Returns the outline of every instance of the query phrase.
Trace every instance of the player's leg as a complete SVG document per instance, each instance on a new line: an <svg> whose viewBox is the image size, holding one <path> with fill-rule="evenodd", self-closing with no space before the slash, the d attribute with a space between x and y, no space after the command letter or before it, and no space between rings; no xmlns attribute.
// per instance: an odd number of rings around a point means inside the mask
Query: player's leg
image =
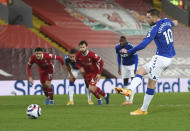
<svg viewBox="0 0 190 131"><path fill-rule="evenodd" d="M94 104L92 100L92 92L89 90L89 86L87 82L85 80L87 94L88 98L88 103L89 105L93 105Z"/></svg>
<svg viewBox="0 0 190 131"><path fill-rule="evenodd" d="M129 84L128 81L129 83L129 78L125 78L123 79L124 85L124 89L127 89ZM129 97L127 96L125 96L125 101L121 103L123 104L121 105L128 105L129 103ZM122 75L123 77L123 74Z"/></svg>
<svg viewBox="0 0 190 131"><path fill-rule="evenodd" d="M46 82L45 83L48 88L47 87L49 97L50 101L49 99L49 104L52 105L54 104L54 98L53 89L51 87L51 81L50 80L46 80Z"/></svg>
<svg viewBox="0 0 190 131"><path fill-rule="evenodd" d="M130 89L134 92L135 91L137 86L139 86L142 82L142 80L143 76L147 74L147 72L144 67L140 67L137 71L135 76L131 82L131 83L128 89Z"/></svg>
<svg viewBox="0 0 190 131"><path fill-rule="evenodd" d="M148 107L154 95L154 93L156 82L155 80L149 79L148 84L147 90L146 93L144 97L143 106L142 104L141 110L145 112L146 111L148 110Z"/></svg>
<svg viewBox="0 0 190 131"><path fill-rule="evenodd" d="M74 78L71 78L70 76L69 85L69 100L67 104L68 105L73 105L74 103L74 98L73 100L74 92L74 86L75 78L77 78L79 73L79 72L80 71L71 69L72 75L73 73Z"/></svg>
<svg viewBox="0 0 190 131"><path fill-rule="evenodd" d="M116 87L115 88L116 93L117 93L131 97L133 92L135 91L137 86L138 86L142 83L142 79L145 74L147 74L146 69L145 71L144 67L142 67L138 69L137 72L137 73L131 82L131 83L128 88L129 89L124 89Z"/></svg>
<svg viewBox="0 0 190 131"><path fill-rule="evenodd" d="M46 97L45 102L44 100L44 105L45 105L49 104L49 100L48 89L47 85L45 83L46 78L44 77L46 77L45 72L41 71L42 72L39 72L40 81L42 86L42 89Z"/></svg>
<svg viewBox="0 0 190 131"><path fill-rule="evenodd" d="M104 97L106 100L106 104L110 103L109 102L109 94L105 94L104 90L103 92L98 86L97 88L95 80L97 74L93 73L85 75L85 79L86 81L89 85L89 89L92 93L93 91L94 96L98 99L98 104L101 105L102 103L102 101L100 95Z"/></svg>
<svg viewBox="0 0 190 131"><path fill-rule="evenodd" d="M136 73L135 68L135 64L134 64L130 66L129 67L131 80L132 81L135 76ZM132 104L133 104L133 99L136 91L133 91L131 96L129 98L129 103Z"/></svg>
<svg viewBox="0 0 190 131"><path fill-rule="evenodd" d="M141 108L136 110L132 112L129 113L132 115L146 115L149 113L147 112L150 102L152 101L154 94L154 93L156 82L155 80L149 79L146 93L145 94L142 107Z"/></svg>
<svg viewBox="0 0 190 131"><path fill-rule="evenodd" d="M45 83L41 83L43 91L46 97L44 104L45 105L49 104L49 97L47 88L48 88Z"/></svg>
<svg viewBox="0 0 190 131"><path fill-rule="evenodd" d="M102 100L100 96L99 91L96 86L92 85L89 83L89 91L91 91L98 100L98 105L102 105Z"/></svg>
<svg viewBox="0 0 190 131"><path fill-rule="evenodd" d="M147 89L146 93L144 97L143 105L142 105L141 109L139 109L135 111L130 113L132 115L144 115L148 114L147 110L150 103L154 95L154 91L156 83L156 82L160 76L163 71L167 69L167 67L171 64L172 60L172 59L160 56L157 56L157 55L153 57L152 62L152 64L150 61L149 68L150 68L148 76L149 76L148 86ZM146 68L147 66L146 67L147 63L144 67Z"/></svg>
<svg viewBox="0 0 190 131"><path fill-rule="evenodd" d="M69 91L68 89L69 93L69 100L67 104L68 105L73 105L74 103L73 97L74 93L74 81L70 79L69 84Z"/></svg>
<svg viewBox="0 0 190 131"><path fill-rule="evenodd" d="M129 66L122 65L122 77L124 84L124 89L128 89L129 83L129 79L131 76L130 70ZM125 101L121 104L124 105L128 105L132 104L130 101L130 97L126 96L125 97Z"/></svg>
<svg viewBox="0 0 190 131"><path fill-rule="evenodd" d="M51 87L51 81L53 78L53 70L49 70L45 72L43 76L44 81L45 79L45 84L47 88L49 99L49 104L52 105L54 104L54 98L53 89Z"/></svg>

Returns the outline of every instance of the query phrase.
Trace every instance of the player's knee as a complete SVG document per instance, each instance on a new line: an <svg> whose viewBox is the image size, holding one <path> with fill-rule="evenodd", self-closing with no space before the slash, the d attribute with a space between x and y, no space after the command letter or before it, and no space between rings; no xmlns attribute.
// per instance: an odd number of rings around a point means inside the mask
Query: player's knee
<svg viewBox="0 0 190 131"><path fill-rule="evenodd" d="M148 88L153 89L155 89L156 81L151 79L149 79L148 84Z"/></svg>
<svg viewBox="0 0 190 131"><path fill-rule="evenodd" d="M44 83L40 84L42 85L42 88L46 88L46 84Z"/></svg>
<svg viewBox="0 0 190 131"><path fill-rule="evenodd" d="M95 91L95 87L91 85L89 85L89 90L93 92Z"/></svg>
<svg viewBox="0 0 190 131"><path fill-rule="evenodd" d="M51 88L51 82L50 81L46 81L45 84L47 88Z"/></svg>
<svg viewBox="0 0 190 131"><path fill-rule="evenodd" d="M136 74L138 74L142 76L147 74L146 70L142 67L140 67L136 72Z"/></svg>
<svg viewBox="0 0 190 131"><path fill-rule="evenodd" d="M70 80L70 82L74 83L75 81L75 79L73 78L68 79Z"/></svg>

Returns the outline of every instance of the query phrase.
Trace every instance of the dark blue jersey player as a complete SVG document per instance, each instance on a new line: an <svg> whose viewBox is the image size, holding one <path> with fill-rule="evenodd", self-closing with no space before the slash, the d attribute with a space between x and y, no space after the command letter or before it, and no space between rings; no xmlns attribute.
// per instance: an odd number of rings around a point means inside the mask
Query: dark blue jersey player
<svg viewBox="0 0 190 131"><path fill-rule="evenodd" d="M160 19L159 16L159 11L156 9L150 9L147 13L147 17L149 24L153 26L152 27L143 40L140 44L135 47L131 49L126 51L128 55L129 55L143 49L154 40L156 45L156 54L153 56L151 61L138 69L135 77L132 81L130 87L129 85L129 89L123 90L126 93L124 94L129 96L135 91L136 87L142 83L142 77L147 74L149 78L147 90L145 95L144 98L143 104L141 108L135 111L130 113L132 115L144 115L148 114L147 110L150 103L154 95L154 91L156 84L156 82L160 76L162 72L166 70L169 66L171 64L172 60L176 53L174 47L174 40L172 31L173 27L177 25L179 23L175 20L173 21L168 18Z"/></svg>
<svg viewBox="0 0 190 131"><path fill-rule="evenodd" d="M121 75L122 75L122 79L124 80L124 87L127 88L129 80L129 78L133 78L135 73L137 69L138 63L138 56L136 52L135 52L130 55L129 55L125 53L123 53L123 50L128 50L133 48L134 47L131 43L127 41L125 36L121 36L119 42L116 46L115 48L117 56L118 68L118 74ZM130 98L126 96L126 100L122 103L122 105L126 105L134 103L133 102L133 94Z"/></svg>

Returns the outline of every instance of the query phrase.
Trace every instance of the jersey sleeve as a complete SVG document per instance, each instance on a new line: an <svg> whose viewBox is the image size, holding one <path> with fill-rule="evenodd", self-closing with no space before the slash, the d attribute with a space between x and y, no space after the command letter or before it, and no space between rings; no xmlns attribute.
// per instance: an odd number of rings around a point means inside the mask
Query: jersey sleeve
<svg viewBox="0 0 190 131"><path fill-rule="evenodd" d="M32 55L29 59L27 66L27 73L28 77L31 77L31 69L32 65L34 62Z"/></svg>
<svg viewBox="0 0 190 131"><path fill-rule="evenodd" d="M78 52L76 55L76 67L79 69L83 68L82 67L82 66L79 59L80 57L79 53Z"/></svg>
<svg viewBox="0 0 190 131"><path fill-rule="evenodd" d="M103 69L103 63L104 65L103 61L96 53L92 52L91 55L92 58L96 64L96 65L98 68L98 74L101 74Z"/></svg>
<svg viewBox="0 0 190 131"><path fill-rule="evenodd" d="M64 65L64 61L62 57L60 56L58 56L54 54L48 54L49 56L48 57L53 60L59 60L60 61L62 65Z"/></svg>
<svg viewBox="0 0 190 131"><path fill-rule="evenodd" d="M118 66L119 68L121 64L121 55L119 53L117 46L115 48L117 56L117 60Z"/></svg>
<svg viewBox="0 0 190 131"><path fill-rule="evenodd" d="M132 49L133 48L134 48L133 44L129 43L128 44L128 50ZM133 55L137 52L135 50L133 53L129 54L130 55L128 56Z"/></svg>
<svg viewBox="0 0 190 131"><path fill-rule="evenodd" d="M148 32L146 36L140 44L133 48L127 51L127 54L130 54L143 49L149 44L150 44L151 41L154 40L155 37L157 33L157 26L155 26L157 25L153 26L149 32Z"/></svg>
<svg viewBox="0 0 190 131"><path fill-rule="evenodd" d="M136 54L135 61L135 71L137 71L138 63L138 54Z"/></svg>
<svg viewBox="0 0 190 131"><path fill-rule="evenodd" d="M68 64L68 61L69 57L70 56L66 55L64 57L64 63L67 64Z"/></svg>
<svg viewBox="0 0 190 131"><path fill-rule="evenodd" d="M173 21L169 19L172 26L172 27L175 26L174 22Z"/></svg>

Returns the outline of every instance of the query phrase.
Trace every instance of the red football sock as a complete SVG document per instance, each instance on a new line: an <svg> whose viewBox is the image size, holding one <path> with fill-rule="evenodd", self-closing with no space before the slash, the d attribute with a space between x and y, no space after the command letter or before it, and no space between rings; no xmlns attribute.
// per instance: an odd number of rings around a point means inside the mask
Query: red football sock
<svg viewBox="0 0 190 131"><path fill-rule="evenodd" d="M51 88L46 89L48 90L48 93L50 100L53 100L53 89Z"/></svg>
<svg viewBox="0 0 190 131"><path fill-rule="evenodd" d="M98 92L98 93L102 95L104 98L105 96L106 95L104 91L103 91L98 87L97 86Z"/></svg>
<svg viewBox="0 0 190 131"><path fill-rule="evenodd" d="M98 87L93 93L96 98L99 99L100 99L99 91Z"/></svg>
<svg viewBox="0 0 190 131"><path fill-rule="evenodd" d="M46 97L48 97L48 91L46 87L44 87L42 88Z"/></svg>

